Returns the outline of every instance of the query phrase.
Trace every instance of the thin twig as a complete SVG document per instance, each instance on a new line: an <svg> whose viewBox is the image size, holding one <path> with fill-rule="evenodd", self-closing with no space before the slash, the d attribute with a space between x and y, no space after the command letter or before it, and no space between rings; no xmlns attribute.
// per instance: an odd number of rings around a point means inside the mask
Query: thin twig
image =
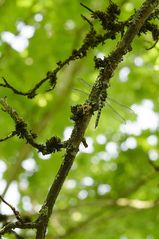
<svg viewBox="0 0 159 239"><path fill-rule="evenodd" d="M83 18L88 22L91 27L91 31L87 33L83 42L82 46L78 49L74 49L69 57L62 61L57 62L57 66L54 70L50 71L48 71L45 77L37 83L35 85L33 88L25 92L18 90L11 85L3 76L2 78L5 84L1 83L0 82L0 87L8 88L9 89L13 91L13 93L23 96L25 96L30 99L34 98L37 94L37 90L47 81L50 81L50 87L46 92L50 91L54 89L56 85L57 77L58 72L62 70L64 66L68 65L70 62L86 57L88 50L97 46L100 44L104 44L105 40L110 39L115 39L116 34L120 32L123 37L124 32L124 28L125 26L129 27L130 26L132 21L132 17L127 21L120 22L115 30L116 31L112 31L111 27L107 29L108 31L102 35L102 34L98 35L94 33L96 32L94 31L92 22L82 15ZM157 12L154 11L150 16L149 22L152 18L157 18L158 10L157 8ZM94 14L95 12L84 4L80 3L81 6L85 8L90 12ZM89 37L89 34L90 36L92 31L94 38L92 41ZM146 29L151 32L152 30L151 24L149 24L150 29ZM156 5L155 4L157 0L153 2L155 7ZM141 30L140 35L142 32Z"/></svg>
<svg viewBox="0 0 159 239"><path fill-rule="evenodd" d="M52 213L52 211L59 193L66 178L70 170L79 149L79 145L82 141L86 130L95 110L92 108L97 106L95 104L95 99L99 99L103 91L103 87L106 92L110 80L113 74L119 63L123 60L123 56L127 54L131 49L131 44L134 39L139 32L144 23L153 11L159 4L159 0L146 0L143 4L133 17L131 24L126 32L123 36L116 49L111 53L109 57L105 59L107 64L101 68L96 81L92 88L91 92L89 97L83 105L78 105L72 108L73 118L75 122L74 128L71 135L66 149L66 153L64 159L54 180L47 195L45 202L41 208L39 217L37 221L38 225L36 239L44 239L49 219ZM106 98L103 99L106 100Z"/></svg>
<svg viewBox="0 0 159 239"><path fill-rule="evenodd" d="M17 135L18 137L26 140L28 144L29 144L45 155L46 154L54 153L56 151L60 151L61 149L66 147L67 143L68 142L61 142L60 138L55 136L54 136L49 139L43 144L38 144L35 140L35 138L38 136L30 130L28 130L28 128L27 124L22 117L20 117L18 113L12 107L8 105L6 97L3 98L0 98L0 103L3 107L3 109L2 110L8 113L14 121L16 126L15 125L15 129L10 135L5 138L5 140L13 136L13 135ZM1 138L1 140L0 143L2 140ZM4 139L3 140L4 142Z"/></svg>
<svg viewBox="0 0 159 239"><path fill-rule="evenodd" d="M98 101L99 99L104 102L107 98L107 94L104 95L109 85L109 82L114 72L118 65L122 60L124 55L126 55L131 49L131 44L135 37L135 36L139 34L141 28L146 20L151 14L155 7L159 4L159 0L146 0L138 12L134 15L126 33L123 36L116 49L102 62L103 64L99 69L99 74L88 98L84 104L72 107L73 119L75 123L71 136L66 145L66 152L63 161L46 197L45 202L41 208L39 216L35 222L31 223L27 223L18 221L14 223L10 223L4 226L0 231L0 235L4 235L6 233L11 231L16 228L36 228L37 230L36 239L44 239L50 216L51 216L53 208L59 193L68 174L79 150L79 145L83 140L85 132L93 115L94 111L99 110ZM27 98L34 98L36 91L46 80L50 80L52 89L54 88L56 81L56 75L63 67L63 66L76 59L86 56L88 49L96 47L99 43L103 43L106 38L111 38L112 32L104 35L97 35L95 31L91 29L91 30L87 35L81 48L73 51L72 55L62 62L58 62L58 67L54 71L47 73L47 76L41 81L30 91L23 94L21 91L20 94L29 96ZM35 148L40 146L34 140L34 135L27 129L27 125L23 119L18 114L18 113L9 106L4 98L0 98L0 102L4 109L16 123L16 134L23 138ZM1 86L9 88L15 93L19 94L7 81L3 79L5 83L0 85ZM46 142L46 146L50 148L55 140L53 136L49 141ZM94 12L83 4L80 4L88 10L94 13ZM12 207L10 204L6 203L4 199L2 201L7 205ZM114 37L114 32L112 36Z"/></svg>
<svg viewBox="0 0 159 239"><path fill-rule="evenodd" d="M21 222L22 224L23 222L23 221L20 215L19 211L18 211L9 203L0 195L0 197L1 201L7 205L13 212L17 220Z"/></svg>
<svg viewBox="0 0 159 239"><path fill-rule="evenodd" d="M158 38L153 45L151 47L147 48L146 49L146 50L150 50L154 48L158 42Z"/></svg>
<svg viewBox="0 0 159 239"><path fill-rule="evenodd" d="M5 235L3 234L10 233L13 229L17 228L24 229L33 229L37 228L37 223L35 222L30 222L22 223L19 221L15 221L17 222L12 222L5 225L0 231L0 236Z"/></svg>
<svg viewBox="0 0 159 239"><path fill-rule="evenodd" d="M94 13L94 11L85 5L86 4L80 3L80 5L92 13Z"/></svg>
<svg viewBox="0 0 159 239"><path fill-rule="evenodd" d="M0 143L1 142L5 141L15 136L16 135L16 131L14 131L5 137L0 139Z"/></svg>
<svg viewBox="0 0 159 239"><path fill-rule="evenodd" d="M92 22L86 17L82 14L81 13L81 17L90 25L91 29L93 26Z"/></svg>

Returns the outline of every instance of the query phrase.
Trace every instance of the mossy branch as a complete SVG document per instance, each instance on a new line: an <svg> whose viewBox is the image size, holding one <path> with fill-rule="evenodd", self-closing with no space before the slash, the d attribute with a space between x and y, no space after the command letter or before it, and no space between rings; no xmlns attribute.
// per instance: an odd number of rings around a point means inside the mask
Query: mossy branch
<svg viewBox="0 0 159 239"><path fill-rule="evenodd" d="M87 56L88 51L96 47L100 44L105 44L105 41L109 39L115 40L118 33L119 33L123 36L126 27L132 26L132 20L134 20L134 15L130 17L127 21L118 21L118 17L120 14L120 10L117 5L110 1L110 4L106 10L107 11L94 11L89 8L82 3L79 3L88 10L92 14L91 17L100 21L101 25L103 29L103 33L98 34L95 29L93 23L84 16L82 14L82 18L89 23L90 31L86 35L83 41L83 43L79 49L74 49L69 57L62 61L61 60L57 62L57 67L51 71L48 71L45 77L41 80L35 84L33 88L25 92L18 90L14 87L3 77L2 78L4 83L0 83L0 87L8 88L14 93L23 96L27 97L29 100L33 98L38 94L37 91L46 81L50 81L50 88L46 91L50 91L55 88L57 81L57 74L66 66L77 59L81 59ZM158 27L150 22L153 19L158 18L159 9L152 12L147 19L147 22L141 22L142 27L138 33L139 36L142 32L144 33L148 31L152 33L153 40L157 42L159 37L159 31ZM153 2L154 10L156 5L157 7L156 1Z"/></svg>
<svg viewBox="0 0 159 239"><path fill-rule="evenodd" d="M0 98L0 103L2 106L3 107L2 110L8 113L15 123L15 130L10 134L4 138L0 139L0 142L4 141L16 135L17 136L20 138L25 139L28 144L29 144L45 155L46 154L50 154L61 150L61 149L66 147L67 143L68 142L62 142L60 138L55 136L53 136L49 139L43 144L38 144L35 140L37 137L37 135L30 130L28 130L28 128L27 124L22 117L20 117L18 113L7 103L7 100L5 96L4 98Z"/></svg>
<svg viewBox="0 0 159 239"><path fill-rule="evenodd" d="M100 70L98 76L87 99L83 105L77 105L71 108L72 114L71 118L74 122L74 127L69 140L62 143L60 139L54 136L44 144L39 144L35 141L36 135L29 130L25 121L20 117L18 113L9 106L5 98L0 98L0 103L5 111L11 116L15 123L15 129L12 133L25 140L34 147L44 154L58 151L62 148L66 148L65 156L54 180L46 197L46 199L39 213L39 215L36 221L32 223L25 223L18 221L8 224L1 229L0 235L10 232L16 228L33 228L37 229L36 239L44 239L49 220L53 210L56 200L66 178L69 172L79 150L79 146L81 142L85 142L84 139L85 132L92 117L95 111L99 111L96 122L96 126L98 125L100 114L107 98L107 90L109 86L109 82L116 68L126 54L132 50L131 44L135 37L140 35L145 29L148 19L154 17L155 8L159 6L159 0L146 0L141 7L126 23L127 30L125 30L122 24L118 22L117 17L119 12L115 5L110 0L110 5L106 12L93 11L87 7L87 8L92 14L93 18L100 20L101 24L106 31L103 35L97 34L92 24L88 21L90 27L90 31L86 36L81 47L77 50L73 50L72 55L62 62L60 60L57 64L57 68L51 72L48 72L46 77L38 83L35 86L32 90L25 93L15 90L3 77L4 84L0 84L0 86L11 89L14 93L26 96L29 98L33 98L36 94L37 89L46 81L50 79L51 89L55 87L57 74L65 65L76 59L80 59L87 55L88 50L95 47L100 43L104 44L105 40L109 38L113 39L116 37L116 33L122 32L122 38L113 52L102 60L95 58L95 67ZM108 20L110 12L113 12L113 20L112 18L113 28L109 22L105 22L106 18ZM149 26L149 31L152 28ZM7 136L6 139L11 137Z"/></svg>
<svg viewBox="0 0 159 239"><path fill-rule="evenodd" d="M67 146L65 156L63 161L50 189L45 201L44 205L43 205L38 219L39 225L37 232L36 239L44 239L49 219L52 213L53 208L58 195L67 176L73 163L78 151L79 151L79 146L83 138L88 125L92 117L94 111L99 110L99 103L100 97L104 104L107 96L106 91L109 86L109 82L112 76L114 71L122 60L124 55L131 50L131 44L134 39L139 33L141 29L145 22L154 10L159 4L159 0L146 0L143 4L133 17L131 23L131 24L114 51L110 55L109 57L103 60L103 65L99 67L100 71L95 83L92 88L91 92L86 102L82 105L77 105L72 111L75 124ZM43 210L46 212L44 217Z"/></svg>

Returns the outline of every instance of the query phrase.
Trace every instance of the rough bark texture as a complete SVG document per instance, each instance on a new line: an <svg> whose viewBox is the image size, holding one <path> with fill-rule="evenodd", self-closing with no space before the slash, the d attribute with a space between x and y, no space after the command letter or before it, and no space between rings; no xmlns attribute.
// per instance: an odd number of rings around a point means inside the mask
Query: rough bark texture
<svg viewBox="0 0 159 239"><path fill-rule="evenodd" d="M75 125L71 135L64 159L53 183L47 196L46 201L42 208L40 217L39 218L40 225L37 231L36 239L44 239L45 237L46 230L50 216L52 212L56 199L72 165L78 151L79 145L81 143L88 125L93 114L94 108L93 110L94 104L99 103L94 101L99 98L102 91L106 91L109 85L109 81L111 78L115 69L122 60L124 55L131 50L131 44L133 40L140 30L144 23L158 4L159 4L159 0L153 1L155 0L146 0L137 12L133 18L130 26L115 50L108 58L107 61L108 64L103 68L102 68L92 89L88 99L83 106L79 106L83 109L82 117L75 121ZM102 88L98 87L102 84Z"/></svg>
<svg viewBox="0 0 159 239"><path fill-rule="evenodd" d="M3 107L3 110L7 112L15 122L15 131L0 140L0 141L4 141L14 136L25 139L29 144L45 154L49 153L53 153L60 150L61 148L65 148L65 155L63 161L51 186L44 203L35 222L25 222L18 211L17 211L10 205L4 201L12 210L17 220L16 222L5 225L0 231L0 236L12 231L12 229L19 228L24 229L29 228L33 228L37 230L36 239L44 239L46 235L46 231L48 224L51 215L57 198L65 180L69 172L79 150L79 146L82 141L86 147L86 143L84 140L84 136L89 123L95 111L98 111L96 127L98 124L101 112L107 98L107 90L109 86L109 82L114 72L118 65L123 59L123 58L128 52L132 50L131 44L135 37L140 34L141 29L144 27L147 20L151 15L155 9L155 8L159 6L159 0L146 0L138 11L127 22L122 25L121 29L115 30L119 33L125 25L127 29L121 40L117 45L116 49L106 58L102 60L95 58L95 65L99 72L98 76L87 99L83 105L77 105L71 108L72 114L71 118L74 122L74 127L71 136L67 142L61 142L58 137L52 137L44 144L39 144L35 142L36 135L29 130L28 131L27 125L23 119L18 114L18 113L9 106L5 98L0 99L0 103ZM100 43L104 43L105 40L109 38L114 39L116 33L111 30L106 28L112 26L105 26L103 21L102 23L103 29L109 30L102 36L97 34L93 27L93 25L89 20L84 17L84 18L89 24L91 29L89 33L87 34L82 46L78 50L74 50L71 56L62 62L58 62L58 67L52 72L48 72L46 78L38 82L32 90L24 93L15 89L4 79L4 84L0 84L0 86L8 88L16 94L18 94L32 98L36 95L36 91L45 81L50 80L53 89L54 88L57 80L56 75L65 65L76 59L82 58L86 55L88 50L95 47ZM93 11L84 5L81 4L93 13L94 17L101 21L99 11ZM119 12L115 4L113 5L111 1L110 1L115 10L116 14ZM150 28L150 25L146 25Z"/></svg>

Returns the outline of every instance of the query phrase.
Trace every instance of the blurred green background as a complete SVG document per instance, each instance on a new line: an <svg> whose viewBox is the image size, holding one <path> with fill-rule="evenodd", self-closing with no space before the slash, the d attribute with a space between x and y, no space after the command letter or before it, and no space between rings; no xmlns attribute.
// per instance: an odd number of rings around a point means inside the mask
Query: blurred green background
<svg viewBox="0 0 159 239"><path fill-rule="evenodd" d="M158 207L159 191L159 174L155 167L159 166L158 136L159 132L159 98L158 94L159 84L159 44L151 50L145 50L153 45L151 34L147 34L135 39L133 43L133 51L126 56L114 74L108 93L110 99L103 110L98 128L94 129L95 120L94 116L86 133L86 138L88 145L87 150L82 146L70 173L57 200L53 216L51 217L48 230L47 239L78 239L82 238L115 239L159 239L159 233L158 225L159 221ZM23 91L31 89L37 82L45 77L47 71L52 70L56 67L56 62L66 59L71 53L73 49L80 47L85 36L89 30L89 25L80 17L81 13L90 19L90 13L81 6L79 0L0 0L0 76L4 77L16 88ZM68 139L74 123L70 120L70 106L84 102L98 73L94 68L93 58L107 56L115 47L120 36L116 41L108 40L106 44L90 51L87 57L81 60L77 60L66 67L58 74L58 82L54 91L46 93L49 83L44 84L38 91L38 95L32 100L14 94L8 89L0 88L0 97L7 96L9 104L28 122L29 128L38 133L38 142L44 142L53 135ZM0 193L5 195L6 200L19 209L24 215L28 215L34 219L43 203L48 190L63 159L64 151L52 155L43 156L23 141L15 137L0 144ZM143 1L115 0L121 10L120 20L126 20L140 6ZM6 113L0 111L1 138L10 133L14 128L14 123ZM86 0L82 3L94 10L103 10L108 6L109 0L92 1ZM17 231L27 238L35 238L34 231ZM1 204L0 212L11 216L11 212L5 205ZM6 235L2 238L13 238L13 235ZM133 108L134 114L129 110L127 106Z"/></svg>

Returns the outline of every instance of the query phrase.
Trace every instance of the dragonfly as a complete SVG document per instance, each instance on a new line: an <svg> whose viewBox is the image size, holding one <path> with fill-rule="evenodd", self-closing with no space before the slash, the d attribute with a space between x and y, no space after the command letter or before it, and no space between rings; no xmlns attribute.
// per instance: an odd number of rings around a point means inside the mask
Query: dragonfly
<svg viewBox="0 0 159 239"><path fill-rule="evenodd" d="M107 97L106 102L106 106L108 106L108 107L113 113L116 119L120 121L122 123L126 124L126 120L124 116L116 110L116 107L120 108L122 110L119 110L127 113L125 114L129 113L127 114L135 115L135 113L131 108L124 104L108 96ZM76 88L73 89L73 90L86 96L88 96L88 93L86 91ZM88 88L90 89L92 87L91 84L90 84L84 80L80 78L79 81L83 84ZM102 111L98 112L95 124L95 129L98 125L99 120L100 116L101 112Z"/></svg>

